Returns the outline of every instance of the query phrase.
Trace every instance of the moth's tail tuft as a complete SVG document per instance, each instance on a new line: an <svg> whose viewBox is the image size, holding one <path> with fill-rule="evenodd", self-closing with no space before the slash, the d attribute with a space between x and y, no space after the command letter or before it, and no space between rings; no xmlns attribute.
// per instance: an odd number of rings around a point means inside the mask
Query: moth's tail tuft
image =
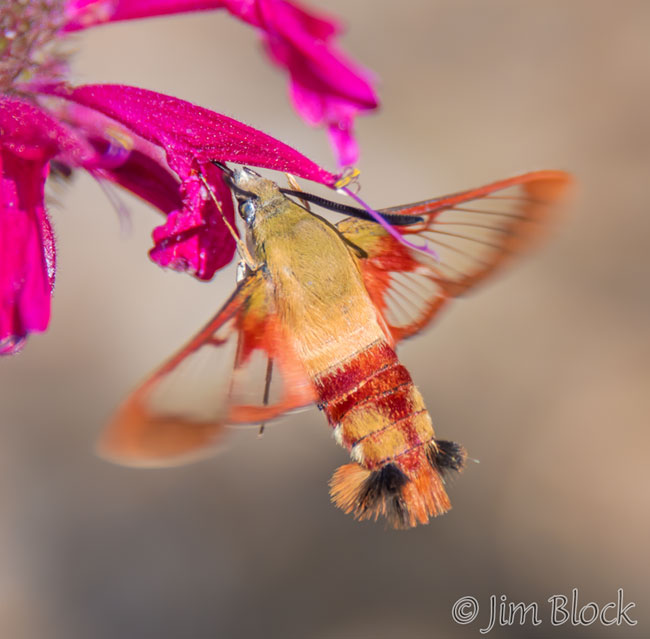
<svg viewBox="0 0 650 639"><path fill-rule="evenodd" d="M463 447L452 442L436 441L397 458L376 470L369 470L356 463L344 465L335 472L330 482L330 494L335 505L360 520L371 519L377 520L380 516L385 517L393 528L407 528L427 523L430 517L440 515L450 509L451 505L445 490L443 477L451 470L461 471L466 456Z"/></svg>
<svg viewBox="0 0 650 639"><path fill-rule="evenodd" d="M336 470L330 481L330 494L334 503L346 513L352 513L356 519L363 520L372 518L376 520L380 515L386 517L391 525L396 528L408 527L408 515L402 493L404 486L410 481L404 472L394 463L389 463L377 470L371 471L355 463L342 466Z"/></svg>
<svg viewBox="0 0 650 639"><path fill-rule="evenodd" d="M427 455L431 465L440 472L444 479L449 475L450 471L462 472L464 468L467 456L465 448L461 445L455 442L444 440L436 440L427 448Z"/></svg>

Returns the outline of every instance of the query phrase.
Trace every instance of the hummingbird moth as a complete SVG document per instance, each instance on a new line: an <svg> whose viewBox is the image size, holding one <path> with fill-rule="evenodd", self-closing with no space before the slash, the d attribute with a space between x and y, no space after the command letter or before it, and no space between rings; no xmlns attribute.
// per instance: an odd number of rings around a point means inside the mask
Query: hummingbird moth
<svg viewBox="0 0 650 639"><path fill-rule="evenodd" d="M263 424L287 412L314 403L323 411L339 444L348 449L352 462L337 469L329 484L333 503L359 519L384 517L396 528L412 527L451 508L445 488L445 476L463 468L466 455L462 445L437 438L422 396L394 351L399 342L422 331L450 300L467 292L534 243L570 184L569 175L559 171L533 172L452 195L379 211L406 238L424 238L436 248L437 259L402 244L360 209L344 206L295 190L284 189L247 168L233 169L216 163L223 171L246 227L246 241L239 244L244 258L237 288L221 309L192 339L142 383L122 405L99 444L102 455L127 465L160 466L186 462L211 452L221 444L225 425ZM310 210L307 200L351 215L334 225ZM188 390L178 394L174 382L201 359L204 367ZM229 370L217 372L213 365L224 366Z"/></svg>

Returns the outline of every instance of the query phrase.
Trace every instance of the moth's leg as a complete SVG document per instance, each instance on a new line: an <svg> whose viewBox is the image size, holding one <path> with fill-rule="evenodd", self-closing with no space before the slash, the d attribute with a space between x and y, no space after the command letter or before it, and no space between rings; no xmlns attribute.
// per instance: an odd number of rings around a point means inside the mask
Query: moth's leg
<svg viewBox="0 0 650 639"><path fill-rule="evenodd" d="M266 407L268 404L270 392L270 387L272 379L273 363L273 358L269 357L267 361L267 365L265 383L264 393L263 398L263 403ZM262 422L259 429L258 436L259 438L263 435L266 423Z"/></svg>
<svg viewBox="0 0 650 639"><path fill-rule="evenodd" d="M302 192L303 190L300 185L296 179L292 174L286 173L287 180L289 185L292 190ZM301 199L302 204L307 211L311 211L311 207L309 202L307 200Z"/></svg>

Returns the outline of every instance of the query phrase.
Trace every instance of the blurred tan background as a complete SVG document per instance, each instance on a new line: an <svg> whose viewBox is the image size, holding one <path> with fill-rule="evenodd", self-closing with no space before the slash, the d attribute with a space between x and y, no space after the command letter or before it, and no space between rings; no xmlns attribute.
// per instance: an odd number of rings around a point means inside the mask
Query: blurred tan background
<svg viewBox="0 0 650 639"><path fill-rule="evenodd" d="M329 504L326 481L347 456L333 441L323 416L314 409L273 426L260 441L253 430L233 431L228 450L218 458L175 470L137 471L111 465L93 456L93 442L110 413L133 385L214 313L234 285L233 268L206 285L156 267L145 256L158 215L126 195L133 229L125 234L107 198L93 181L80 174L70 187L56 189L57 204L51 209L61 257L50 332L32 338L22 355L0 361L0 636L9 639L222 638L233 637L384 638L477 637L488 619L489 595L539 604L542 625L493 629L497 637L650 637L649 555L650 275L650 4L646 2L358 1L311 2L342 17L349 24L344 46L381 78L382 112L359 121L363 198L379 207L427 198L539 167L572 170L581 184L576 203L556 238L537 254L445 314L431 331L403 346L399 354L423 392L440 436L462 442L477 460L451 487L452 512L410 532L385 531L381 524L357 523ZM263 59L255 32L222 12L107 26L79 36L75 70L77 82L119 82L167 92L236 117L286 141L329 168L335 168L324 134L303 126L288 104L285 77ZM547 598L579 588L580 603L613 601L622 587L638 626L551 627ZM453 622L450 607L461 596L474 595L482 606L477 621L464 627Z"/></svg>

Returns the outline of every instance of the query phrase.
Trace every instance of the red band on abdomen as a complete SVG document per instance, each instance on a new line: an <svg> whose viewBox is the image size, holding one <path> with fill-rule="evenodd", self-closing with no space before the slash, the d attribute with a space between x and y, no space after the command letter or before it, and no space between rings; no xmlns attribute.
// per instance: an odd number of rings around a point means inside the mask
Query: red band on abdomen
<svg viewBox="0 0 650 639"><path fill-rule="evenodd" d="M325 404L342 399L355 390L364 382L382 370L393 365L400 365L394 351L386 342L382 340L357 353L354 357L322 374L317 376L315 383L321 404Z"/></svg>

